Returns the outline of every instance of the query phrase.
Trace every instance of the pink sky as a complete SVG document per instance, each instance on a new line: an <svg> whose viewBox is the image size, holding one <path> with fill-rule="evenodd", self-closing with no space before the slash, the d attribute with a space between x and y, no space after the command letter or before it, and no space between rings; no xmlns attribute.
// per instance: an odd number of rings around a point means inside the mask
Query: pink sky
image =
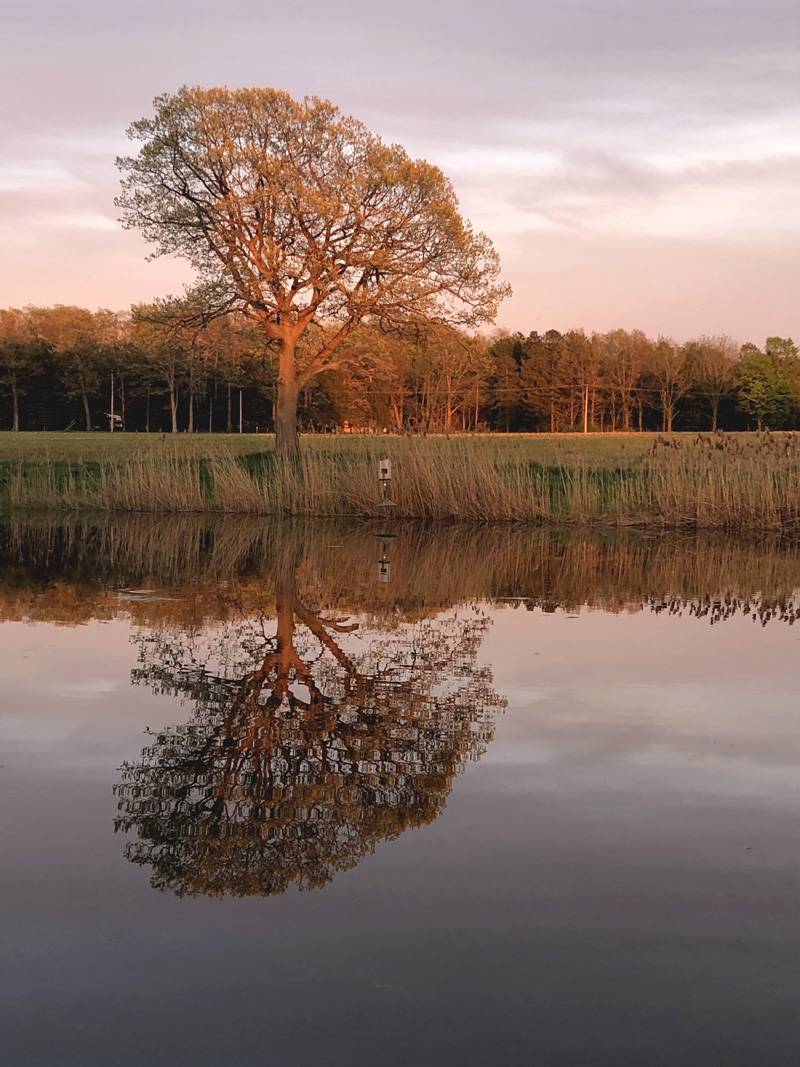
<svg viewBox="0 0 800 1067"><path fill-rule="evenodd" d="M355 1L334 7L316 0L294 5L238 0L222 5L203 0L143 0L134 7L111 0L11 0L0 17L2 152L0 156L0 305L61 302L118 308L181 288L189 273L179 262L146 263L142 241L116 224L114 155L126 150L125 127L150 109L152 96L183 84L270 85L329 97L384 136L439 164L454 181L466 216L494 239L515 295L502 309L499 324L514 329L637 327L682 338L709 331L760 342L769 334L800 336L797 292L800 273L800 8L794 0L580 0L480 3L470 0L392 5Z"/></svg>

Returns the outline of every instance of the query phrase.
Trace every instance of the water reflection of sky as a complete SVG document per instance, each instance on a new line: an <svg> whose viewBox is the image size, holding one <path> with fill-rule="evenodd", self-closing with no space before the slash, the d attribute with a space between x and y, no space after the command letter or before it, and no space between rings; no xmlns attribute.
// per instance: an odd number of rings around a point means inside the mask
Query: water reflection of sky
<svg viewBox="0 0 800 1067"><path fill-rule="evenodd" d="M126 617L74 627L7 622L0 629L0 788L3 1028L10 1064L217 1064L225 1062L423 1065L455 1063L622 1065L795 1064L800 1041L797 901L800 897L800 720L797 697L798 628L775 622L765 627L741 615L711 627L707 620L645 612L535 611L496 606L478 654L508 705L495 713L494 737L481 757L456 777L439 817L387 840L316 892L263 897L183 898L151 889L147 871L126 861L112 827L118 767L141 753L145 730L188 721L192 706L128 682L137 654Z"/></svg>

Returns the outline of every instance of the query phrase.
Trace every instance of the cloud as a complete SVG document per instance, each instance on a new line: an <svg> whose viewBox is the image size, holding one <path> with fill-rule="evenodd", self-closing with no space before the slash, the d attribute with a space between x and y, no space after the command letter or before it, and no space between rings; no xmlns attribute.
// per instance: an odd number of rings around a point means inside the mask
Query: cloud
<svg viewBox="0 0 800 1067"><path fill-rule="evenodd" d="M673 263L675 242L712 244L719 259L739 249L745 274L748 255L781 262L788 243L800 252L798 185L800 7L795 0L505 0L490 5L480 0L408 0L402 5L346 0L335 7L321 0L289 5L263 0L175 0L124 5L101 0L12 0L4 6L0 34L12 43L0 68L0 123L5 162L0 172L0 228L16 248L36 241L46 230L85 235L85 256L132 257L117 286L115 304L128 302L122 279L142 296L154 267L145 265L135 236L111 233L117 179L112 157L124 149L126 125L149 109L153 95L182 84L268 84L328 96L385 136L436 162L453 178L465 212L506 251L505 268L516 291L511 324L525 328L543 309L516 250L545 236L558 261L571 261L571 240L605 241L604 260L646 238L666 249L654 262ZM581 292L564 279L577 321L590 328L597 324L597 299L620 300L607 269L590 279L581 271ZM641 326L673 333L674 305L664 296L674 279L653 277L657 297L643 298L637 277L629 282L641 298L632 310ZM12 285L30 287L29 300L56 300L60 294L42 289L42 273L14 263ZM763 300L739 292L754 335L769 332ZM704 315L724 318L724 296L711 278L695 280L706 295ZM84 301L91 303L103 262L86 259ZM610 273L621 278L630 259L624 255ZM112 280L103 282L105 303Z"/></svg>
<svg viewBox="0 0 800 1067"><path fill-rule="evenodd" d="M0 162L0 194L19 193L27 193L31 191L46 191L61 193L65 190L80 189L83 183L65 167L57 162L44 159L23 160Z"/></svg>

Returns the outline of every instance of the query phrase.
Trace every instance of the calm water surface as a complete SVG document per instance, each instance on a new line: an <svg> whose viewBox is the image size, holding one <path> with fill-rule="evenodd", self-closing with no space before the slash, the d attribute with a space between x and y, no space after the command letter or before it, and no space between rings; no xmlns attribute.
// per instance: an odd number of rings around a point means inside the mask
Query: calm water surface
<svg viewBox="0 0 800 1067"><path fill-rule="evenodd" d="M3 1062L12 1065L356 1065L527 1064L624 1067L795 1064L800 1060L800 702L798 698L800 545L656 537L603 538L523 530L439 529L210 523L190 518L174 522L10 526L0 530L0 1022Z"/></svg>

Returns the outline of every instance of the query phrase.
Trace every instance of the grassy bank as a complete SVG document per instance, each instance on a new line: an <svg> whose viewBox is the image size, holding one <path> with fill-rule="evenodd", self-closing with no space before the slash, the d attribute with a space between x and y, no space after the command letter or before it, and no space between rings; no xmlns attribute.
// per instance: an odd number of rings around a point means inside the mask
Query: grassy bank
<svg viewBox="0 0 800 1067"><path fill-rule="evenodd" d="M156 434L81 432L0 432L0 464L19 462L58 462L111 461L131 458L145 448L188 456L205 456L228 452L237 455L255 455L274 450L274 437L270 434ZM661 435L650 433L619 433L615 434L486 434L447 438L440 436L428 437L429 441L468 441L474 448L490 450L495 454L523 455L532 462L556 462L564 459L581 460L601 465L629 465L641 457ZM303 435L303 449L308 452L327 452L332 448L343 454L372 453L386 441L391 449L393 442L412 439L393 436L337 435ZM756 435L738 435L748 439Z"/></svg>
<svg viewBox="0 0 800 1067"><path fill-rule="evenodd" d="M7 512L42 510L84 511L193 512L330 516L345 515L450 520L553 522L583 525L627 525L738 529L800 529L800 437L764 434L659 438L569 439L504 438L420 439L390 438L306 438L299 465L284 463L272 452L270 438L259 438L257 451L229 439L155 438L124 436L124 443L98 442L92 455L21 454L0 459L0 506ZM383 454L392 457L394 478L389 491L395 506L382 507L376 463Z"/></svg>

